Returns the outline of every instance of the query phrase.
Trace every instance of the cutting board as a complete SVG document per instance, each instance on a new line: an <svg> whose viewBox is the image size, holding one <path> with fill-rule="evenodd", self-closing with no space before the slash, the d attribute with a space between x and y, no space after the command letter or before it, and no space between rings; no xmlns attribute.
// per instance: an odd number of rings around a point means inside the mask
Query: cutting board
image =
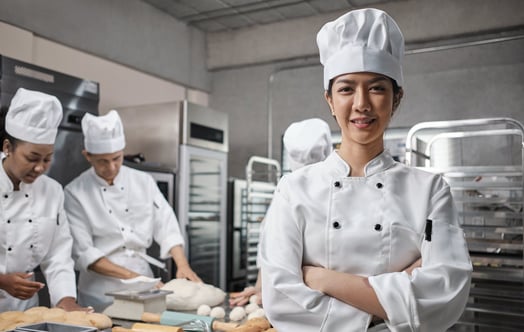
<svg viewBox="0 0 524 332"><path fill-rule="evenodd" d="M210 325L213 331L229 331L239 326L237 323L231 323L219 321L212 317L193 314L179 312L173 311L165 311L161 314L149 313L146 312L142 314L141 320L145 322L155 323L159 323L164 325L177 326L182 325L189 321L196 320L200 320L205 322Z"/></svg>

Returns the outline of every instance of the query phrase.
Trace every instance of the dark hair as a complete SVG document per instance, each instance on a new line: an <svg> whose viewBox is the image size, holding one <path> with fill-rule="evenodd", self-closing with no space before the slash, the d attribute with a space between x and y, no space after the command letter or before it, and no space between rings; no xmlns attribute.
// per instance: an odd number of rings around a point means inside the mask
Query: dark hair
<svg viewBox="0 0 524 332"><path fill-rule="evenodd" d="M400 87L396 81L396 80L393 79L388 77L392 83L393 89L393 94L396 95L399 93L401 88ZM329 80L329 84L327 92L329 96L332 96L332 88L334 83L334 79Z"/></svg>
<svg viewBox="0 0 524 332"><path fill-rule="evenodd" d="M20 140L12 136L4 130L2 134L2 147L3 145L4 140L8 140L10 143L13 150L15 150L17 146L17 145Z"/></svg>

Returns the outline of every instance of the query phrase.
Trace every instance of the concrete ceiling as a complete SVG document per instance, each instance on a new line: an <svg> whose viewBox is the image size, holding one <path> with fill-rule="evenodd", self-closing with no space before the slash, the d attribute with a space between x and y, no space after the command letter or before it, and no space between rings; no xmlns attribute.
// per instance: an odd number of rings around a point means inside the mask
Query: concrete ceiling
<svg viewBox="0 0 524 332"><path fill-rule="evenodd" d="M331 12L400 1L405 0L141 0L191 26L206 32L215 32L239 29L298 18L314 16Z"/></svg>

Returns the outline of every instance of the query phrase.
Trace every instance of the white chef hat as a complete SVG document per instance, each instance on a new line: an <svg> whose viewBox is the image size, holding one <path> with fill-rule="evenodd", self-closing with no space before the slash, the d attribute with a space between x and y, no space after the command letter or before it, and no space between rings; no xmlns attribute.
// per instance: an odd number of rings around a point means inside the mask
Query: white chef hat
<svg viewBox="0 0 524 332"><path fill-rule="evenodd" d="M19 88L11 101L5 120L5 129L8 134L17 139L36 144L54 144L59 126L63 116L62 107L60 101L54 96L40 92Z"/></svg>
<svg viewBox="0 0 524 332"><path fill-rule="evenodd" d="M295 170L303 166L324 160L332 152L332 147L331 132L329 126L325 121L318 118L309 119L293 123L286 129L283 138L283 143L289 157L289 163L291 170Z"/></svg>
<svg viewBox="0 0 524 332"><path fill-rule="evenodd" d="M81 124L84 137L84 145L87 152L94 154L101 154L112 153L123 150L125 146L125 139L123 127L121 120L116 110L112 110L105 115L101 116L96 116L86 113L82 119Z"/></svg>
<svg viewBox="0 0 524 332"><path fill-rule="evenodd" d="M400 87L403 83L402 66L402 60L404 52L404 38L396 22L386 13L378 9L368 8L351 11L331 22L326 23L317 34L317 44L319 48L320 60L324 67L324 89L328 90L330 80L342 74L361 72L372 72L385 75L395 80Z"/></svg>

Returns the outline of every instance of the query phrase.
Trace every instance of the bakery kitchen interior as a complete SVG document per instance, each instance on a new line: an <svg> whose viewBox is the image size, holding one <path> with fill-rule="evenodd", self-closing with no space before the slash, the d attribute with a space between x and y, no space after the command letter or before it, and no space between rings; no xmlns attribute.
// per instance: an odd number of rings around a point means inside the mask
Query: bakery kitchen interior
<svg viewBox="0 0 524 332"><path fill-rule="evenodd" d="M2 200L0 234L0 331L276 331L290 326L262 302L260 267L261 227L282 177L292 179L297 165L325 159L346 140L324 97L325 52L319 51L317 34L325 24L353 11L371 8L385 12L391 19L388 30L378 28L370 43L399 26L405 42L405 50L385 50L401 59L403 77L381 71L395 65L379 63L377 72L401 81L404 94L383 135L383 144L394 162L443 177L453 198L459 232L463 232L472 271L458 310L446 327L448 331L524 331L524 149L524 60L524 1L518 0L142 0L0 1L0 110L2 129ZM393 321L376 318L382 313L366 309L370 332L394 329ZM387 234L391 229L387 225L373 222L373 234ZM330 220L328 227L339 233L344 230L343 220ZM433 229L433 247L438 240L439 223L433 220L428 229ZM294 159L313 151L318 155L307 161ZM376 15L367 14L360 24L366 28ZM419 232L424 244L428 226ZM320 139L328 152L319 154ZM374 71L364 65L357 73ZM345 190L345 179L334 189ZM300 289L311 286L300 278ZM38 156L31 160L22 150ZM34 123L41 113L46 120Z"/></svg>

